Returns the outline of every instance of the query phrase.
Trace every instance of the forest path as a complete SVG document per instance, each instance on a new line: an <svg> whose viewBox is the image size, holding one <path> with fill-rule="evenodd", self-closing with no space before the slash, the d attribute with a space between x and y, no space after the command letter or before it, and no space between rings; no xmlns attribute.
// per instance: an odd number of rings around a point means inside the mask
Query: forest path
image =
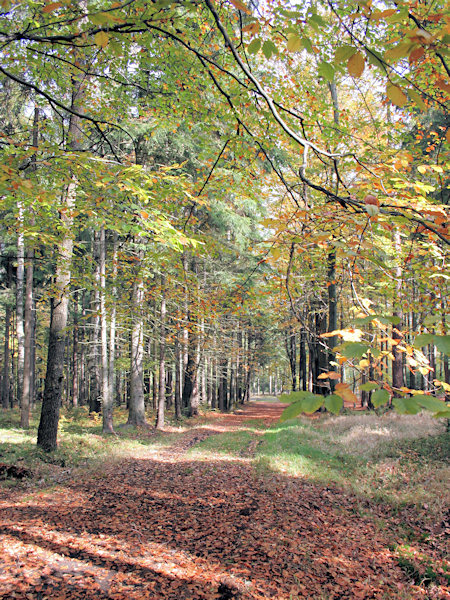
<svg viewBox="0 0 450 600"><path fill-rule="evenodd" d="M284 405L272 402L254 402L235 414L204 417L192 428L180 433L179 439L172 447L105 465L102 470L72 478L53 488L36 492L25 491L7 495L0 505L0 598L31 600L126 600L168 599L211 600L382 599L443 598L423 594L423 590L412 585L397 563L387 535L370 517L370 505L341 490L313 483L301 478L259 471L252 462L252 447L248 455L235 457L218 453L192 455L191 448L212 435L248 434L253 444L280 415Z"/></svg>

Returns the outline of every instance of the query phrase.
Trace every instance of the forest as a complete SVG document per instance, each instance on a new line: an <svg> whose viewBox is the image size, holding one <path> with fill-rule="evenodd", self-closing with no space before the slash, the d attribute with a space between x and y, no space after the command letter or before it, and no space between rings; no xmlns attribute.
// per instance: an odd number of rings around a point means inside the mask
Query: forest
<svg viewBox="0 0 450 600"><path fill-rule="evenodd" d="M447 598L448 589L450 398L448 307L450 89L449 66L450 16L442 0L259 0L59 0L0 0L0 491L1 521L0 598L195 598L210 599Z"/></svg>

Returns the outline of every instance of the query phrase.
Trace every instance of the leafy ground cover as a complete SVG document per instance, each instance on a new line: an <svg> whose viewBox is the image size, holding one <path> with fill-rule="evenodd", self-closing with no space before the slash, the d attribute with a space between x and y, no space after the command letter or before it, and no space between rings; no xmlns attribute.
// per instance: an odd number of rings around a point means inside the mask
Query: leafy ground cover
<svg viewBox="0 0 450 600"><path fill-rule="evenodd" d="M409 416L356 414L337 417L325 416L297 419L281 424L277 420L284 406L275 402L255 402L231 415L210 414L199 418L192 424L168 427L168 431L120 429L118 436L102 437L97 417L89 417L83 410L63 416L59 450L53 455L44 455L34 447L34 430L27 434L17 428L15 417L4 417L0 433L0 462L18 465L30 471L30 477L4 479L1 490L0 569L0 598L56 599L151 598L290 600L305 598L321 600L337 598L447 598L450 591L446 541L448 537L448 473L449 437L442 424L424 415Z"/></svg>

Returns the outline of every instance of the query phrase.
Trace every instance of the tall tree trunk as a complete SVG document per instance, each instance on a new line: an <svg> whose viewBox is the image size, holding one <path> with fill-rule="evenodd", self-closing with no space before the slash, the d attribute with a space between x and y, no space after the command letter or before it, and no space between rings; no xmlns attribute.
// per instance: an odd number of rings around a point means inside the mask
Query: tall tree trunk
<svg viewBox="0 0 450 600"><path fill-rule="evenodd" d="M74 206L77 183L74 179L69 185L65 197L65 203L68 210L60 213L63 226L63 237L58 247L57 254L57 262L54 280L55 295L51 300L51 312L49 336L47 366L43 400L37 440L37 445L47 452L55 450L57 446L57 435L63 383L63 374L65 347L65 330L67 323L69 299L69 287L71 276L70 268L73 246L71 210ZM72 121L78 118L72 116Z"/></svg>
<svg viewBox="0 0 450 600"><path fill-rule="evenodd" d="M75 204L77 185L77 180L73 174L64 196L64 202L66 210L60 211L62 238L58 245L54 283L54 295L51 299L51 313L49 334L47 367L41 415L38 430L37 444L46 451L53 451L57 446L57 434L63 384L63 376L65 341L65 329L67 324L69 300L69 288L71 277L71 266L73 247L73 223L72 210ZM71 113L69 124L68 137L71 150L76 151L81 149L81 142L80 117ZM74 83L71 108L78 112L82 111L82 81L77 79Z"/></svg>
<svg viewBox="0 0 450 600"><path fill-rule="evenodd" d="M30 248L27 253L26 279L25 300L24 327L24 357L23 380L21 412L21 428L29 428L30 409L32 404L33 380L32 358L33 348L33 331L34 327L33 310L33 269L34 251Z"/></svg>
<svg viewBox="0 0 450 600"><path fill-rule="evenodd" d="M175 340L175 392L174 396L175 410L175 419L180 420L182 416L181 409L181 391L182 361L181 348L179 340L179 330L177 333Z"/></svg>
<svg viewBox="0 0 450 600"><path fill-rule="evenodd" d="M165 424L165 393L166 389L165 384L166 368L165 364L166 342L166 309L165 286L165 279L162 275L161 280L161 296L160 319L160 332L159 355L159 391L156 424L156 429L163 429Z"/></svg>
<svg viewBox="0 0 450 600"><path fill-rule="evenodd" d="M5 332L4 345L3 362L2 385L1 393L2 397L2 407L5 409L9 408L10 404L10 336L11 314L12 313L10 304L7 301L5 309ZM11 286L12 276L12 262L9 256L7 262L6 285L7 289Z"/></svg>
<svg viewBox="0 0 450 600"><path fill-rule="evenodd" d="M396 279L396 306L394 306L394 316L396 316L400 319L400 323L392 327L392 339L398 342L392 346L392 353L394 358L392 362L392 382L394 390L394 396L398 396L402 394L397 390L404 386L403 369L403 353L399 351L397 345L402 340L401 326L402 313L401 311L402 285L401 249L401 241L399 232L395 231L394 242L397 256Z"/></svg>
<svg viewBox="0 0 450 600"><path fill-rule="evenodd" d="M100 413L101 409L101 404L100 400L101 392L101 343L100 339L101 335L100 310L100 291L97 284L100 280L100 233L95 230L93 238L93 250L95 265L95 272L94 276L95 286L91 293L91 312L92 310L89 350L89 373L90 381L89 408L90 412Z"/></svg>
<svg viewBox="0 0 450 600"><path fill-rule="evenodd" d="M77 407L79 402L79 333L78 310L78 292L75 290L73 297L73 303L74 307L73 312L73 330L72 353L72 366L73 370L72 377L72 381L71 402L73 407Z"/></svg>
<svg viewBox="0 0 450 600"><path fill-rule="evenodd" d="M109 359L108 381L109 387L109 394L112 408L114 403L114 373L115 367L116 345L117 306L117 279L118 269L117 265L118 245L118 236L117 232L113 232L112 275L112 281L113 285L111 295L112 299L110 319Z"/></svg>
<svg viewBox="0 0 450 600"><path fill-rule="evenodd" d="M143 359L144 355L143 338L144 321L143 316L144 290L142 259L143 261L143 253L140 249L138 252L138 262L135 273L135 279L133 284L132 297L132 312L131 349L129 414L127 423L134 426L146 426L144 389L143 374Z"/></svg>
<svg viewBox="0 0 450 600"><path fill-rule="evenodd" d="M306 391L308 386L307 375L307 364L306 341L306 332L303 328L300 332L300 337L299 360L299 389L302 388L303 391ZM300 385L300 379L301 381L301 386Z"/></svg>
<svg viewBox="0 0 450 600"><path fill-rule="evenodd" d="M16 287L16 325L17 347L17 382L16 384L18 405L22 407L23 395L24 354L24 342L25 338L24 333L24 267L25 249L23 227L24 229L24 208L22 200L18 201L18 226L17 249ZM21 415L21 423L23 417Z"/></svg>
<svg viewBox="0 0 450 600"><path fill-rule="evenodd" d="M100 309L101 331L101 388L103 427L103 433L114 433L113 422L113 400L109 378L108 349L108 327L106 307L106 234L103 226L100 231L99 244L99 261L100 283Z"/></svg>

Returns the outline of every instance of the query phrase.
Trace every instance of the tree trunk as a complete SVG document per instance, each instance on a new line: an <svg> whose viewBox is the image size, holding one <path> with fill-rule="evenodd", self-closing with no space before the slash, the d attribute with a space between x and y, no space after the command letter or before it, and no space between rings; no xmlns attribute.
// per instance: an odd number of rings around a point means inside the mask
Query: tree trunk
<svg viewBox="0 0 450 600"><path fill-rule="evenodd" d="M100 310L101 332L101 396L103 424L103 433L114 433L113 422L113 400L109 378L108 349L108 328L106 308L106 234L103 226L100 231L99 244L99 261L100 283Z"/></svg>
<svg viewBox="0 0 450 600"><path fill-rule="evenodd" d="M79 334L78 311L78 292L74 292L73 299L74 308L73 313L73 332L72 355L72 366L73 370L72 375L72 387L71 398L73 407L77 407L79 402Z"/></svg>
<svg viewBox="0 0 450 600"><path fill-rule="evenodd" d="M395 246L398 263L396 269L396 302L397 306L392 313L400 319L400 323L392 327L392 338L398 342L392 345L392 353L394 358L392 362L392 383L394 390L394 396L401 396L401 394L398 390L404 386L403 369L403 353L398 350L397 345L403 337L401 331L401 323L402 315L401 311L402 285L401 249L401 243L399 231L396 231L394 239Z"/></svg>
<svg viewBox="0 0 450 600"><path fill-rule="evenodd" d="M33 382L33 366L32 362L34 321L33 316L33 269L34 251L29 249L27 255L26 278L25 303L24 324L24 357L23 380L21 412L21 428L29 428L30 409L32 404Z"/></svg>
<svg viewBox="0 0 450 600"><path fill-rule="evenodd" d="M118 243L118 236L117 232L113 232L113 246L112 263L113 267L112 272L112 281L113 285L112 290L112 302L110 318L110 328L109 351L109 367L108 374L109 394L112 408L114 404L114 376L116 347L116 334L117 312L117 277L118 269L117 265Z"/></svg>
<svg viewBox="0 0 450 600"><path fill-rule="evenodd" d="M166 392L165 383L166 368L165 365L166 341L166 310L165 287L165 279L162 275L161 280L161 296L160 319L160 332L159 355L159 391L156 424L156 429L163 429L165 424L165 390Z"/></svg>
<svg viewBox="0 0 450 600"><path fill-rule="evenodd" d="M5 311L5 331L4 346L3 363L2 386L1 392L2 396L2 405L3 409L9 408L10 404L10 335L11 313L12 313L10 304L7 301ZM11 285L12 275L12 260L8 257L7 261L6 286L8 289Z"/></svg>
<svg viewBox="0 0 450 600"><path fill-rule="evenodd" d="M73 247L73 221L72 210L75 204L77 185L76 175L72 174L72 179L68 186L64 197L66 210L60 211L62 238L58 245L54 282L54 295L51 299L51 313L49 334L47 367L41 415L38 430L37 444L46 451L51 451L57 448L57 434L63 382L64 353L65 343L65 329L67 324L69 300L69 288L71 276L71 266ZM68 138L69 148L74 152L81 150L82 144L81 118L73 113L69 117ZM73 74L72 97L71 108L78 113L83 112L84 76ZM82 0L81 5L86 10L86 1Z"/></svg>
<svg viewBox="0 0 450 600"><path fill-rule="evenodd" d="M17 399L20 407L22 407L23 395L24 354L24 342L25 338L24 333L24 263L25 251L23 227L24 227L24 209L22 201L18 201L18 226L17 249L16 287L16 325L17 347L17 382L16 386L17 392ZM21 411L21 425L23 419Z"/></svg>
<svg viewBox="0 0 450 600"><path fill-rule="evenodd" d="M140 250L138 253L138 263L135 274L132 293L132 316L133 320L131 334L130 392L129 405L129 414L127 423L134 426L146 426L144 390L143 381L143 359L144 355L143 342L143 334L144 322L143 318L144 286L141 263L143 258L143 254Z"/></svg>
<svg viewBox="0 0 450 600"><path fill-rule="evenodd" d="M99 232L94 232L93 246L93 250L95 265L95 275L94 273L95 286L91 293L91 309L92 313L91 320L91 327L89 349L89 374L90 382L89 405L89 411L99 413L101 410L101 404L100 400L101 392L101 344L100 340L101 334L100 311L100 291L97 284L100 280L100 236Z"/></svg>

